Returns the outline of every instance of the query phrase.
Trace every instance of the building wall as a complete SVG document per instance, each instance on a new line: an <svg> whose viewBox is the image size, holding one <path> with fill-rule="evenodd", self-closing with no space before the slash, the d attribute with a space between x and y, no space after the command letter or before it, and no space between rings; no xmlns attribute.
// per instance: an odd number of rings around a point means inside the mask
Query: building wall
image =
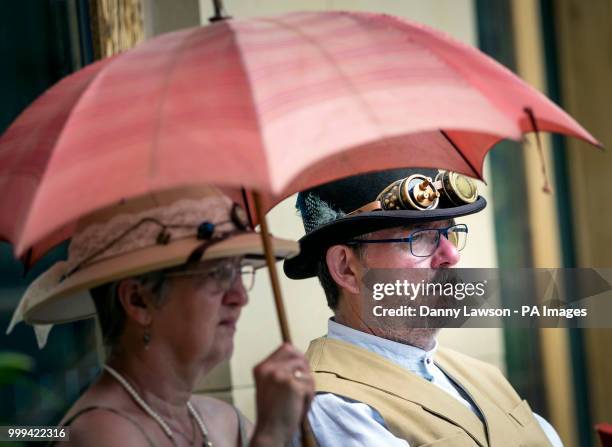
<svg viewBox="0 0 612 447"><path fill-rule="evenodd" d="M529 134L523 148L528 214L533 229L531 250L534 268L554 268L563 266L560 241L560 230L557 218L558 213L555 194L548 194L543 191L542 164L536 146L535 135ZM557 393L557 389L570 389L572 385L572 375L567 330L560 328L544 328L539 331L544 382L544 392L548 409L548 419L557 430L565 445L576 445L576 423L574 402L571 393ZM534 87L547 94L546 71L539 4L538 0L527 0L512 3L512 17L515 28L514 43L517 73ZM550 134L540 135L546 167L553 191L558 191L555 176Z"/></svg>
<svg viewBox="0 0 612 447"><path fill-rule="evenodd" d="M598 151L575 139L567 139L567 149L569 180L571 187L571 200L577 267L612 267L612 210L611 206L612 184L609 179L612 172L612 154L609 149L612 144L612 128L610 124L612 93L612 76L610 24L612 20L612 2L605 0L594 0L586 3L575 0L568 0L561 2L553 2L556 28L560 83L563 106L601 141L608 150ZM582 390L588 395L592 424L612 421L612 329L585 329L583 333L585 362L583 366L588 389Z"/></svg>

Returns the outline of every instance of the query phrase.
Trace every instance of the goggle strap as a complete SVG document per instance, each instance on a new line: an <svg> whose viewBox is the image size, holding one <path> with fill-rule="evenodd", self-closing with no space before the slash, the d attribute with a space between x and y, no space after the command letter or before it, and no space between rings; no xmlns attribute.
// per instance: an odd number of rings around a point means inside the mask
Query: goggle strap
<svg viewBox="0 0 612 447"><path fill-rule="evenodd" d="M377 211L382 210L382 205L380 201L379 200L375 200L347 214L349 216L359 214L365 212Z"/></svg>

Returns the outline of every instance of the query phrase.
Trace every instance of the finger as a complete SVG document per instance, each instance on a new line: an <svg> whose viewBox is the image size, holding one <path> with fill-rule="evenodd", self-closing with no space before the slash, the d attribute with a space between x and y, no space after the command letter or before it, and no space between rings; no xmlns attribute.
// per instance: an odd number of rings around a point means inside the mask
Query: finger
<svg viewBox="0 0 612 447"><path fill-rule="evenodd" d="M288 343L284 343L276 349L267 359L274 360L283 360L301 357L304 355L292 345Z"/></svg>
<svg viewBox="0 0 612 447"><path fill-rule="evenodd" d="M295 361L291 361L290 364L292 369L292 373L295 379L299 380L310 385L314 385L314 378L309 366L306 362L297 360Z"/></svg>
<svg viewBox="0 0 612 447"><path fill-rule="evenodd" d="M276 386L282 386L286 388L293 388L293 382L301 382L296 377L295 371L299 369L300 362L282 362L277 365L271 365L269 364L255 371L255 382L258 387ZM307 380L308 372L301 371L299 375L303 377Z"/></svg>
<svg viewBox="0 0 612 447"><path fill-rule="evenodd" d="M314 398L315 392L315 385L313 377L305 376L299 379L300 387L301 392L306 396L310 396L310 399Z"/></svg>
<svg viewBox="0 0 612 447"><path fill-rule="evenodd" d="M308 369L308 364L303 354L298 351L292 346L288 344L283 344L265 359L255 366L253 370L255 375L261 375L267 373L271 369L279 368L281 363L289 361L294 361L297 359L302 359L303 363L306 367L301 369Z"/></svg>
<svg viewBox="0 0 612 447"><path fill-rule="evenodd" d="M281 361L274 361L274 367L279 368L287 369L291 370L298 379L302 376L309 375L311 374L310 366L308 362L304 356L300 355L295 357Z"/></svg>
<svg viewBox="0 0 612 447"><path fill-rule="evenodd" d="M308 364L301 358L289 358L291 359L277 360L268 360L261 365L256 372L256 376L263 377L271 374L277 371L285 371L294 376L294 372L299 370L302 376L310 375L310 370Z"/></svg>
<svg viewBox="0 0 612 447"><path fill-rule="evenodd" d="M277 384L286 387L292 393L301 397L314 393L314 380L309 371L305 372L297 369L276 369L269 377ZM267 381L265 379L261 381L262 385Z"/></svg>
<svg viewBox="0 0 612 447"><path fill-rule="evenodd" d="M310 398L314 397L315 390L315 386L313 377L308 374L302 375L298 378L296 378L294 373L292 386L296 391L296 392L305 397L310 396Z"/></svg>
<svg viewBox="0 0 612 447"><path fill-rule="evenodd" d="M307 380L305 373L303 372L301 368L298 367L293 370L293 375L296 380Z"/></svg>

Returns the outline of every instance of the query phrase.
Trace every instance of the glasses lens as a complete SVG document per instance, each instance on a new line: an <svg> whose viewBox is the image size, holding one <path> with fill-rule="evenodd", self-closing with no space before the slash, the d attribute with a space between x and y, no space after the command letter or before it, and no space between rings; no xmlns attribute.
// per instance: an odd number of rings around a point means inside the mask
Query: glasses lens
<svg viewBox="0 0 612 447"><path fill-rule="evenodd" d="M241 274L243 287L248 291L252 290L255 280L255 273L256 271L252 265L245 265L241 267Z"/></svg>
<svg viewBox="0 0 612 447"><path fill-rule="evenodd" d="M166 274L167 277L195 277L197 282L197 287L203 287L208 293L215 294L224 293L230 290L236 281L239 274L241 277L243 286L246 290L250 290L253 286L254 282L255 271L254 267L249 265L241 266L239 261L228 260L220 262L209 268L172 272Z"/></svg>
<svg viewBox="0 0 612 447"><path fill-rule="evenodd" d="M426 229L417 231L411 234L411 251L414 256L421 257L426 257L431 255L436 250L438 243L439 231Z"/></svg>
<svg viewBox="0 0 612 447"><path fill-rule="evenodd" d="M223 292L229 290L236 277L236 266L229 262L225 262L218 265L204 274L202 280L203 278L204 285L207 291L214 294Z"/></svg>
<svg viewBox="0 0 612 447"><path fill-rule="evenodd" d="M448 240L456 247L459 252L465 247L467 238L467 228L461 225L453 227L448 230Z"/></svg>

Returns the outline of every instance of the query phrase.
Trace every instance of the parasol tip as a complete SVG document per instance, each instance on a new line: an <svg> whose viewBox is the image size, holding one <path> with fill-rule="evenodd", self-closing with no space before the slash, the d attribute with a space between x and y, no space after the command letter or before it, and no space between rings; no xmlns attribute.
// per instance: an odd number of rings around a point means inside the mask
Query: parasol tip
<svg viewBox="0 0 612 447"><path fill-rule="evenodd" d="M226 15L223 4L223 0L213 0L214 15L213 16L209 18L209 22L213 23L219 21L228 20L226 19L231 19L231 16Z"/></svg>

